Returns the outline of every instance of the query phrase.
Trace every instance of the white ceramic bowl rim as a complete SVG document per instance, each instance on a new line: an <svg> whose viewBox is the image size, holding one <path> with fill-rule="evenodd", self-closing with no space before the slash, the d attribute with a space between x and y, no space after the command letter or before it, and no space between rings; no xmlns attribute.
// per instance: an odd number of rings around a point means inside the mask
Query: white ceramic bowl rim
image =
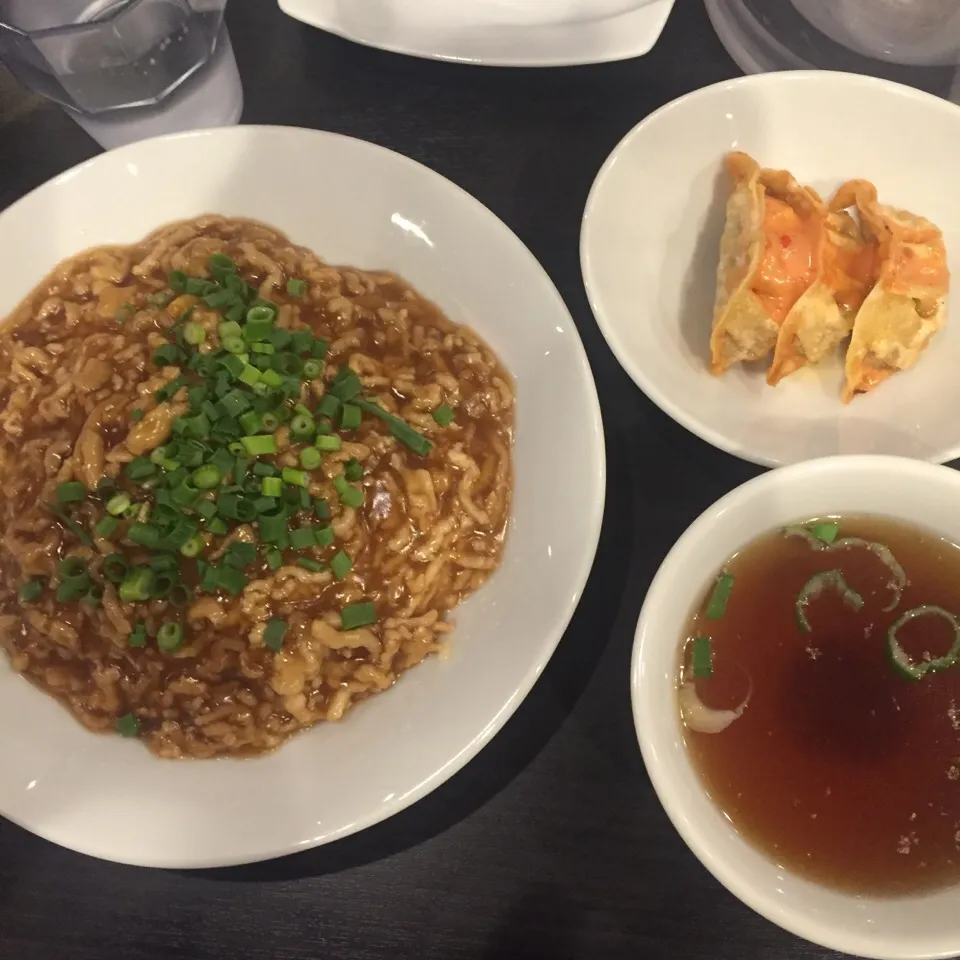
<svg viewBox="0 0 960 960"><path fill-rule="evenodd" d="M390 691L356 707L342 724L320 724L262 758L239 760L160 762L138 743L88 733L57 703L14 674L0 656L0 813L42 837L91 855L128 863L167 867L209 867L253 861L302 850L357 832L416 802L460 769L500 730L538 678L570 620L592 565L603 515L605 464L602 424L595 386L575 325L548 276L515 235L479 202L435 172L390 150L340 135L298 128L243 126L158 137L103 154L64 173L0 213L0 240L8 239L0 266L0 314L5 314L58 260L94 245L136 241L164 222L211 212L261 219L332 262L396 270L456 321L471 325L492 345L514 377L517 394L514 509L501 571L455 612L456 628L448 659L434 658L411 671Z"/></svg>
<svg viewBox="0 0 960 960"><path fill-rule="evenodd" d="M872 456L822 458L768 472L736 488L702 513L676 542L651 583L638 622L631 666L632 705L636 731L650 779L671 821L696 856L723 885L757 912L799 936L832 949L883 960L915 960L952 957L960 951L960 921L955 910L956 887L914 897L888 899L850 896L812 883L780 867L743 839L708 797L684 747L675 690L676 665L680 641L690 610L699 602L705 585L731 554L761 534L793 520L827 513L888 515L935 531L960 543L960 474L950 468L904 458Z"/></svg>
<svg viewBox="0 0 960 960"><path fill-rule="evenodd" d="M911 145L921 129L941 143L944 158L960 145L960 107L923 91L875 77L828 71L784 71L725 80L683 95L644 118L619 141L597 174L585 206L580 242L581 265L588 299L604 338L627 373L651 400L685 428L720 449L759 464L774 466L828 455L859 453L903 455L944 462L960 457L960 434L942 409L960 406L960 388L952 368L960 333L955 317L941 330L916 367L848 405L840 403L841 355L785 379L776 389L765 386L761 372L739 366L718 379L706 372L706 354L723 212L718 181L724 153L736 148L753 153L761 163L786 168L827 195L843 180L859 175L876 181L882 201L924 213L943 229L952 275L960 277L960 201L953 201L953 169L947 161L931 160L920 173Z"/></svg>

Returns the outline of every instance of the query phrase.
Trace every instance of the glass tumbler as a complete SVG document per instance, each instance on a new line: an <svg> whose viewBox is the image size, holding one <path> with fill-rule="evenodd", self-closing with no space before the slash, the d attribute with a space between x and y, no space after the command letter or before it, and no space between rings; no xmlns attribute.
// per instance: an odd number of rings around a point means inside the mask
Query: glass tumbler
<svg viewBox="0 0 960 960"><path fill-rule="evenodd" d="M107 148L162 133L238 123L243 105L242 87L224 19L225 0L0 0L0 59L23 85L61 105L86 131Z"/></svg>

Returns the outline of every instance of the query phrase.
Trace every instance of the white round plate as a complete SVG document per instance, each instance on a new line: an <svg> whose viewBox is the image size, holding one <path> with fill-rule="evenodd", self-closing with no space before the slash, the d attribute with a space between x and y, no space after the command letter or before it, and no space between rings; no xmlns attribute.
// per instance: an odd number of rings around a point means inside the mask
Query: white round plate
<svg viewBox="0 0 960 960"><path fill-rule="evenodd" d="M407 673L394 688L360 705L340 723L318 725L266 756L244 760L168 761L157 759L140 743L87 732L58 704L12 672L0 656L0 813L45 838L88 854L116 861L164 867L202 867L241 863L287 854L351 834L392 815L430 792L471 759L505 723L541 673L573 613L590 569L601 525L605 477L603 434L595 387L575 325L546 273L512 232L477 201L429 169L384 149L337 135L292 128L243 126L157 138L107 153L62 174L0 214L0 314L6 313L61 258L95 244L134 241L164 222L210 212L257 218L278 227L331 262L396 270L454 319L474 327L497 352L516 380L517 408L513 512L502 569L457 611L450 659L434 659Z"/></svg>
<svg viewBox="0 0 960 960"><path fill-rule="evenodd" d="M640 56L648 52L658 39L675 0L385 0L358 2L339 0L277 0L282 10L298 20L358 43L408 55L489 66L546 67L606 62Z"/></svg>
<svg viewBox="0 0 960 960"><path fill-rule="evenodd" d="M786 169L827 196L845 179L860 177L874 181L882 201L927 216L943 230L954 284L960 283L960 202L954 160L960 150L960 107L914 89L869 77L828 72L786 72L752 76L707 87L670 103L641 122L617 146L600 171L587 202L581 234L581 261L587 293L601 330L623 367L647 396L683 426L719 448L759 464L778 465L836 453L884 453L945 462L960 455L960 319L954 317L935 337L913 370L897 374L873 392L841 404L842 356L817 368L805 368L773 388L766 385L763 372L740 367L714 378L706 367L719 244L729 187L721 166L724 153L735 149L750 152L762 165Z"/></svg>

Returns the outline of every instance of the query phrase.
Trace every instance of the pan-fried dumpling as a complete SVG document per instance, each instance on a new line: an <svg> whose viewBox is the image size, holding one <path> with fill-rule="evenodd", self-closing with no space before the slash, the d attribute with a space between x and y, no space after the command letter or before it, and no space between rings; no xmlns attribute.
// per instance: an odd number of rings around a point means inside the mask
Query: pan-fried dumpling
<svg viewBox="0 0 960 960"><path fill-rule="evenodd" d="M762 359L775 347L785 319L816 278L826 208L814 190L801 186L788 172L764 169L745 153L737 152L727 155L726 166L735 184L727 205L725 227L721 241L711 343L711 372L719 375L738 362Z"/></svg>
<svg viewBox="0 0 960 960"><path fill-rule="evenodd" d="M867 181L851 181L840 188L831 206L840 209L855 204L865 233L871 239L876 255L876 281L857 311L845 363L846 380L842 398L847 403L859 392L869 391L895 372L911 368L934 334L945 322L949 275L943 238L940 229L924 218L878 203L876 187Z"/></svg>
<svg viewBox="0 0 960 960"><path fill-rule="evenodd" d="M820 362L850 334L856 312L873 283L874 245L863 236L857 222L844 210L828 212L819 236L820 245L814 259L817 269L814 281L789 312L780 328L773 361L767 375L767 382L773 385L803 366Z"/></svg>

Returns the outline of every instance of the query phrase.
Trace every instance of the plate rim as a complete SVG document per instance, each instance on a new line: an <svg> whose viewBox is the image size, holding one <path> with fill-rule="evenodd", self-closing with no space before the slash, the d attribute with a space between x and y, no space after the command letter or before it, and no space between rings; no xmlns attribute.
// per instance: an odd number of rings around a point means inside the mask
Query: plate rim
<svg viewBox="0 0 960 960"><path fill-rule="evenodd" d="M779 467L808 460L783 459L746 448L743 444L704 424L652 386L646 374L631 358L605 311L601 309L590 249L595 207L611 168L621 157L632 140L662 115L684 107L690 102L708 98L719 91L745 87L837 82L888 90L891 94L922 102L948 113L960 112L960 106L929 93L907 85L877 77L840 71L786 70L772 73L752 74L719 81L683 94L644 117L623 135L605 159L591 185L581 219L579 253L582 279L591 311L607 345L624 371L647 398L685 430L719 450L760 466ZM954 445L915 459L944 464L960 457L960 438ZM838 452L826 455L856 455Z"/></svg>
<svg viewBox="0 0 960 960"><path fill-rule="evenodd" d="M485 217L514 247L514 254L540 274L546 284L545 292L569 323L569 333L588 402L584 424L594 468L590 471L594 488L584 511L589 534L569 582L574 589L566 595L560 616L527 667L510 697L494 709L490 719L453 758L449 758L412 790L337 829L277 847L250 850L242 855L223 854L192 858L180 849L164 859L141 855L107 856L99 852L91 834L84 834L69 844L42 823L32 824L0 809L0 816L36 836L77 853L126 865L189 870L238 866L265 861L319 847L358 833L394 816L433 792L476 757L501 731L531 691L552 658L577 609L594 566L605 510L607 480L605 434L596 383L581 334L565 301L548 272L518 234L480 200L448 178L419 161L382 145L337 132L282 124L202 128L157 136L95 155L53 176L0 211L0 235L9 213L28 201L36 193L62 185L90 166L123 161L124 156L160 141L225 139L275 135L302 136L332 143L347 142L353 147L389 156L388 162L419 168L442 189L451 190L480 217ZM314 728L302 731L299 736L309 736ZM153 757L154 763L170 762Z"/></svg>
<svg viewBox="0 0 960 960"><path fill-rule="evenodd" d="M279 6L286 15L304 24L369 48L427 60L481 67L511 67L527 69L541 69L554 67L577 66L618 62L646 55L654 46L662 33L676 0L656 0L650 6L663 8L662 18L655 31L649 30L642 33L641 38L628 48L599 56L589 53L578 56L495 56L467 57L417 47L402 43L381 43L372 38L360 35L346 29L339 23L321 23L317 17L306 19L309 13L301 7L302 0L277 0ZM530 33L531 27L518 24L513 30L521 39ZM607 19L613 22L636 15L639 10L632 10ZM577 22L560 26L581 27Z"/></svg>

